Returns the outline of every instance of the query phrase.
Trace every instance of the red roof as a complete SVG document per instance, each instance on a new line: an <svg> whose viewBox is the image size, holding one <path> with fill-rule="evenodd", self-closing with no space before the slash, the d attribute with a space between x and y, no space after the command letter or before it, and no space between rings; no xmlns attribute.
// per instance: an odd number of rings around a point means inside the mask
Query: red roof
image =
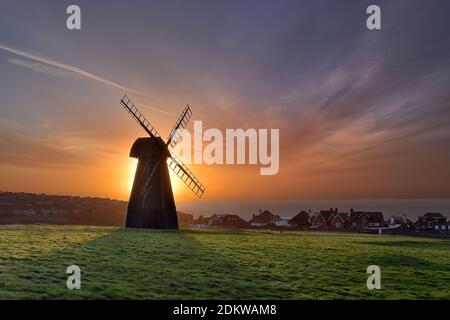
<svg viewBox="0 0 450 320"><path fill-rule="evenodd" d="M253 215L252 219L248 222L253 223L268 223L282 219L281 218L281 217L277 215L272 214L270 211L266 210L257 215Z"/></svg>

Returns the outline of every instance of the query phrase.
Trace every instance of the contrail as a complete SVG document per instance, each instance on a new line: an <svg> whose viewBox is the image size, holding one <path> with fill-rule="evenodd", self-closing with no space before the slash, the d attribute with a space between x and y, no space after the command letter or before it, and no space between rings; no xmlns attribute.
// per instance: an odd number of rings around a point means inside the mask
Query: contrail
<svg viewBox="0 0 450 320"><path fill-rule="evenodd" d="M77 67L65 64L27 52L7 46L0 44L0 48L6 51L25 58L52 66L84 77L107 85L117 88L121 90L143 95L140 91L123 86L117 83L96 75L85 70Z"/></svg>

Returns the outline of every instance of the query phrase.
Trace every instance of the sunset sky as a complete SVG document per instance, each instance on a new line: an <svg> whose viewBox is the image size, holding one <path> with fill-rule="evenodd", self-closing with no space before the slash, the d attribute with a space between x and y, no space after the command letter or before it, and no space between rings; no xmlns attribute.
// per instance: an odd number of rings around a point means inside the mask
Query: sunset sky
<svg viewBox="0 0 450 320"><path fill-rule="evenodd" d="M122 108L119 101L127 93L165 139L183 108L189 103L194 113L189 128L194 120L202 120L205 128L280 128L280 172L274 176L259 176L259 165L189 165L191 169L207 188L204 198L212 200L250 199L381 198L450 198L450 78L450 1L359 1L107 1L1 1L0 13L0 190L110 197L127 200L136 162L128 156L134 139L146 135ZM69 31L66 27L66 7L75 2L82 9L82 31ZM366 28L366 7L376 3L382 8L382 30L370 31ZM194 195L177 180L173 180L176 200L195 199Z"/></svg>

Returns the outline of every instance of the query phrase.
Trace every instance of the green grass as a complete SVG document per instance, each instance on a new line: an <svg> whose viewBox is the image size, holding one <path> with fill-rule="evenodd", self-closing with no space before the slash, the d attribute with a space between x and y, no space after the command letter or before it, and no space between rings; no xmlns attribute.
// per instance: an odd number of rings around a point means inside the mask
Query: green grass
<svg viewBox="0 0 450 320"><path fill-rule="evenodd" d="M450 241L446 240L385 236L345 234L293 233L274 233L235 231L171 231L127 230L115 228L59 226L0 226L0 299L112 299L287 299L450 299ZM74 263L82 268L82 290L68 290L66 286L66 267ZM366 267L373 264L380 265L382 274L382 290L368 290L366 286Z"/></svg>

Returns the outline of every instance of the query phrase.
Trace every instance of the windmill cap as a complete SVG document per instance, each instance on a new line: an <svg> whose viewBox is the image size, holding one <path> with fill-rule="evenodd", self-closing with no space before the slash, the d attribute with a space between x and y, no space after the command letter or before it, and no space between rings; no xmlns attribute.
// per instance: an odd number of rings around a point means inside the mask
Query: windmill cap
<svg viewBox="0 0 450 320"><path fill-rule="evenodd" d="M160 154L165 153L165 157L170 157L170 153L162 138L158 137L146 137L144 138L138 138L134 143L130 151L130 157L137 158L144 158L149 157Z"/></svg>

